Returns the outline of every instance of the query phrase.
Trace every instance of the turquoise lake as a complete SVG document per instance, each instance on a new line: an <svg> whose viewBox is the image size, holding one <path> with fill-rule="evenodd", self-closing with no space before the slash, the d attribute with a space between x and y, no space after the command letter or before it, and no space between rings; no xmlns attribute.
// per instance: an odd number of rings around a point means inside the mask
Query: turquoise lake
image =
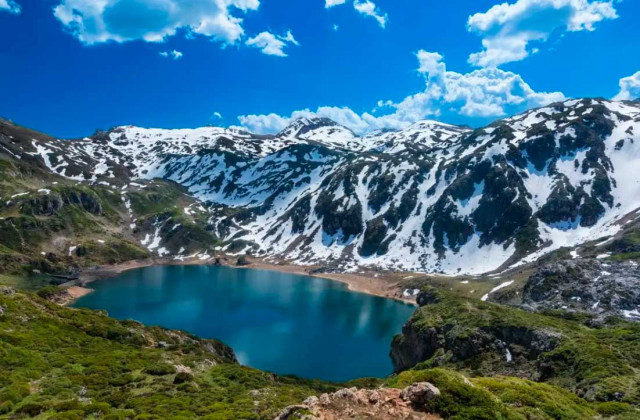
<svg viewBox="0 0 640 420"><path fill-rule="evenodd" d="M96 281L90 285L96 291L76 301L74 306L106 310L110 316L121 319L133 319L146 324L184 330L204 338L217 338L234 348L239 363L280 374L290 374L333 381L342 381L362 377L383 377L393 372L389 354L391 341L414 311L416 307L392 300L349 291L346 285L328 280L273 271L206 266L158 266L127 271L114 278Z"/></svg>

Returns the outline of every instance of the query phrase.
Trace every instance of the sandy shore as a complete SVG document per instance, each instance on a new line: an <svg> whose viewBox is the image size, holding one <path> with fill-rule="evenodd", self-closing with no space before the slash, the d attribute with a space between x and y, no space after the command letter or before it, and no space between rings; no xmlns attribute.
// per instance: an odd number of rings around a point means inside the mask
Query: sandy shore
<svg viewBox="0 0 640 420"><path fill-rule="evenodd" d="M77 286L73 286L66 289L66 291L69 295L71 298L76 299L80 298L92 292L94 290L93 289Z"/></svg>
<svg viewBox="0 0 640 420"><path fill-rule="evenodd" d="M308 267L284 264L284 265L261 262L254 262L245 268L261 269L285 272L332 280L346 284L350 290L358 292L392 299L415 305L415 299L409 299L401 297L401 292L398 287L398 281L382 274L375 273L367 274L339 273L311 273L310 271L313 267Z"/></svg>
<svg viewBox="0 0 640 420"><path fill-rule="evenodd" d="M403 298L396 277L378 273L365 274L343 273L313 273L314 267L285 264L275 264L259 260L253 260L250 265L240 266L233 265L227 262L221 265L238 269L258 269L276 271L327 279L340 282L346 284L350 290L396 300L415 305L415 299ZM143 267L167 265L210 265L214 263L213 259L202 260L196 259L183 260L148 259L146 260L132 261L121 264L84 269L80 274L79 279L81 287L72 286L87 292L72 299L76 299L93 291L83 286L95 280L114 277L125 271ZM74 293L81 293L77 289Z"/></svg>

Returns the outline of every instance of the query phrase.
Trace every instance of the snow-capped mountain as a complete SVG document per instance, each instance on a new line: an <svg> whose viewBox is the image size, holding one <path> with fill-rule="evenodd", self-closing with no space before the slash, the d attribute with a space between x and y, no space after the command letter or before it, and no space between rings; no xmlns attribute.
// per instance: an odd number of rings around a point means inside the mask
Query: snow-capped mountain
<svg viewBox="0 0 640 420"><path fill-rule="evenodd" d="M59 140L40 135L0 137L0 152L35 161L60 176L91 182L119 182L138 179L164 178L180 183L211 209L210 226L225 243L228 252L246 252L289 260L302 264L340 264L343 268L366 266L448 273L481 273L529 260L555 249L613 234L640 209L640 103L585 99L552 104L474 130L432 121L419 122L403 130L372 133L362 137L328 119L299 119L275 136L260 136L234 129L210 127L188 130L169 130L120 127L80 140Z"/></svg>

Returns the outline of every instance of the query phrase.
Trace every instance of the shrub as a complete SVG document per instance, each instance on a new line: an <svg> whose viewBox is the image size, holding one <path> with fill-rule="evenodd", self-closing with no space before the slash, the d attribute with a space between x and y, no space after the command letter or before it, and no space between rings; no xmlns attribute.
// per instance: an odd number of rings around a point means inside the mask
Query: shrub
<svg viewBox="0 0 640 420"><path fill-rule="evenodd" d="M15 412L19 414L24 414L31 417L35 417L46 410L46 407L41 404L35 403L26 403L17 408Z"/></svg>
<svg viewBox="0 0 640 420"><path fill-rule="evenodd" d="M80 420L84 419L84 412L81 410L74 410L70 411L67 411L59 413L56 414L51 417L50 420Z"/></svg>
<svg viewBox="0 0 640 420"><path fill-rule="evenodd" d="M175 368L169 364L161 363L157 363L145 368L144 372L150 375L158 376L162 376L175 373Z"/></svg>
<svg viewBox="0 0 640 420"><path fill-rule="evenodd" d="M175 377L173 383L176 384L181 384L193 380L193 376L190 374L186 372L178 372Z"/></svg>
<svg viewBox="0 0 640 420"><path fill-rule="evenodd" d="M0 404L0 414L5 414L9 413L14 410L13 409L14 405L13 402L9 401L5 401Z"/></svg>
<svg viewBox="0 0 640 420"><path fill-rule="evenodd" d="M39 297L49 300L50 299L57 295L61 291L58 287L54 286L46 286L36 292Z"/></svg>

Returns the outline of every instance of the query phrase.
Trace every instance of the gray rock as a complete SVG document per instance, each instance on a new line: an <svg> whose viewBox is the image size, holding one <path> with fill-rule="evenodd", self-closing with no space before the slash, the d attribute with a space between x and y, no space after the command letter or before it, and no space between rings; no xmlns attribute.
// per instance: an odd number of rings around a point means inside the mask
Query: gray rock
<svg viewBox="0 0 640 420"><path fill-rule="evenodd" d="M606 316L619 316L631 321L640 321L640 315L634 316L640 309L640 268L634 262L620 262L604 260L589 259L587 260L566 260L545 265L538 269L529 279L524 288L522 300L522 305L525 309L539 311L547 309L564 310L592 314L603 320Z"/></svg>
<svg viewBox="0 0 640 420"><path fill-rule="evenodd" d="M3 295L7 296L12 295L15 293L14 289L8 286L0 286L0 294Z"/></svg>
<svg viewBox="0 0 640 420"><path fill-rule="evenodd" d="M289 419L312 420L316 418L313 416L305 415L301 416L298 412L307 410L307 406L303 405L294 405L285 408L274 420L291 420Z"/></svg>
<svg viewBox="0 0 640 420"><path fill-rule="evenodd" d="M402 399L411 403L418 406L422 406L440 396L440 390L432 384L427 382L419 382L411 385L403 390L400 395Z"/></svg>

